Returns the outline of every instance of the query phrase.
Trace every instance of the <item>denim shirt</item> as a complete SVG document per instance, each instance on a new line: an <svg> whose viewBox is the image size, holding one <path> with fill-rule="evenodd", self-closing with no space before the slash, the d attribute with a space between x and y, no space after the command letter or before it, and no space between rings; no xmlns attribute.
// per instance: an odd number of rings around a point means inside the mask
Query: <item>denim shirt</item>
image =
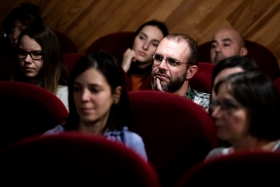
<svg viewBox="0 0 280 187"><path fill-rule="evenodd" d="M139 155L147 162L147 156L144 144L142 138L137 134L128 130L128 127L124 126L121 130L115 130L111 131L107 129L105 131L103 135L105 139L118 143L122 144L128 148L133 150L134 151ZM62 125L58 125L52 129L49 130L44 133L43 136L48 135L53 135L63 133L65 132L64 126Z"/></svg>

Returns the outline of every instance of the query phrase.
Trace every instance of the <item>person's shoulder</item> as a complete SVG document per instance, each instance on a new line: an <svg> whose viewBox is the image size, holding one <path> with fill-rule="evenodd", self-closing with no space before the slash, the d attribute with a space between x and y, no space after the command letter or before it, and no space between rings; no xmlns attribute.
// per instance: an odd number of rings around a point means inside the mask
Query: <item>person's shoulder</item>
<svg viewBox="0 0 280 187"><path fill-rule="evenodd" d="M126 141L137 143L135 142L143 142L141 136L140 136L136 133L129 130L128 129L126 126L124 128L123 126L122 133L123 131L125 138L126 136Z"/></svg>
<svg viewBox="0 0 280 187"><path fill-rule="evenodd" d="M200 92L194 89L193 90L194 92L196 97L205 98L210 99L210 94L205 92Z"/></svg>
<svg viewBox="0 0 280 187"><path fill-rule="evenodd" d="M50 135L54 135L59 134L63 132L65 132L64 126L62 125L58 125L52 129L49 130L42 134L44 135L41 136Z"/></svg>
<svg viewBox="0 0 280 187"><path fill-rule="evenodd" d="M220 147L216 148L215 148L211 150L208 154L205 159L205 161L207 161L214 158L225 155L229 154L228 153L230 148Z"/></svg>

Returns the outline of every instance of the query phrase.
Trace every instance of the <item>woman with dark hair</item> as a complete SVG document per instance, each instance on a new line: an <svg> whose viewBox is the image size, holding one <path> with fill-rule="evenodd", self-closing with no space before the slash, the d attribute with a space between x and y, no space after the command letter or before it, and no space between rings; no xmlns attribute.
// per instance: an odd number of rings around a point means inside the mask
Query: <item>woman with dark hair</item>
<svg viewBox="0 0 280 187"><path fill-rule="evenodd" d="M55 33L48 27L42 24L33 24L22 31L19 37L17 47L17 52L18 62L16 65L14 76L14 81L25 82L40 86L53 93L63 102L68 110L68 90L67 85L68 77L67 73L66 66L63 62L62 57L60 50L58 41Z"/></svg>
<svg viewBox="0 0 280 187"><path fill-rule="evenodd" d="M132 149L147 160L146 153L142 139L140 136L132 132L128 131L131 116L128 95L124 85L123 71L119 63L110 55L101 51L99 51L83 57L77 61L71 72L68 85L69 93L69 115L66 124L57 126L53 129L48 131L43 135L56 134L71 131L77 131L83 133L90 133L96 135L103 136L107 139L123 144L127 147Z"/></svg>
<svg viewBox="0 0 280 187"><path fill-rule="evenodd" d="M243 72L232 74L219 80L214 86L215 97L211 100L209 112L215 123L217 128L218 137L222 140L228 141L232 146L227 148L223 147L212 150L208 155L206 159L207 160L211 158L223 155L227 155L234 152L245 150L249 150L280 151L280 122L278 116L280 112L280 99L276 88L268 77L259 72L255 71L256 72Z"/></svg>
<svg viewBox="0 0 280 187"><path fill-rule="evenodd" d="M22 4L18 7L14 8L5 18L2 24L5 33L5 37L1 38L0 45L0 53L4 54L7 57L13 62L16 62L16 58L15 51L17 44L19 35L22 31L23 30L30 25L35 24L42 24L43 22L42 18L41 17L41 11L40 7L37 6L30 3L20 3Z"/></svg>
<svg viewBox="0 0 280 187"><path fill-rule="evenodd" d="M135 33L132 48L127 49L123 55L122 66L124 70L130 78L132 83L132 90L138 90L142 84L145 78L151 74L151 70L153 61L152 57L161 39L168 35L168 29L164 23L156 20L152 20L143 24L139 27Z"/></svg>

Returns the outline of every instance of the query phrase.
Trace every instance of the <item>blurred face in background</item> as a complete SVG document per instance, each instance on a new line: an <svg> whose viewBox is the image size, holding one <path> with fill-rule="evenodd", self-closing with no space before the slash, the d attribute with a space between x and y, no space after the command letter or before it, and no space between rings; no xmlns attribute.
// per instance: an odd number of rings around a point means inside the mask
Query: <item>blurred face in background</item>
<svg viewBox="0 0 280 187"><path fill-rule="evenodd" d="M14 49L16 49L17 44L18 40L18 38L20 34L27 26L23 25L20 21L17 20L15 23L15 24L14 28L10 30L7 34L8 37L10 42Z"/></svg>
<svg viewBox="0 0 280 187"><path fill-rule="evenodd" d="M138 34L135 38L133 44L133 50L135 51L136 55L136 59L139 63L143 63L143 64L152 62L152 56L155 52L156 48L158 45L160 41L164 37L161 31L158 27L150 25L146 25Z"/></svg>
<svg viewBox="0 0 280 187"><path fill-rule="evenodd" d="M245 48L243 39L241 35L236 31L232 29L222 29L215 33L215 34L212 41L210 53L210 58L212 63L216 64L222 60L228 57L237 56L244 56L248 54L247 48Z"/></svg>

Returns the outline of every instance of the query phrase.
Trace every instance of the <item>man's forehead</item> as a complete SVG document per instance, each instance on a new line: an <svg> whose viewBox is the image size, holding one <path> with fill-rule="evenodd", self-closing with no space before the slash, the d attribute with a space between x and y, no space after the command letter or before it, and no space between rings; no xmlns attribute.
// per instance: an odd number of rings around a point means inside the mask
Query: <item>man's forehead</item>
<svg viewBox="0 0 280 187"><path fill-rule="evenodd" d="M173 40L169 40L165 38L159 43L159 44L156 50L156 52L171 52L177 54L175 53L179 53L183 51L189 51L189 47L187 43L184 41L182 41L178 42Z"/></svg>
<svg viewBox="0 0 280 187"><path fill-rule="evenodd" d="M224 29L226 30L221 30L217 32L214 36L214 39L212 40L217 41L229 41L233 42L238 41L240 40L240 36L236 31L229 29Z"/></svg>

